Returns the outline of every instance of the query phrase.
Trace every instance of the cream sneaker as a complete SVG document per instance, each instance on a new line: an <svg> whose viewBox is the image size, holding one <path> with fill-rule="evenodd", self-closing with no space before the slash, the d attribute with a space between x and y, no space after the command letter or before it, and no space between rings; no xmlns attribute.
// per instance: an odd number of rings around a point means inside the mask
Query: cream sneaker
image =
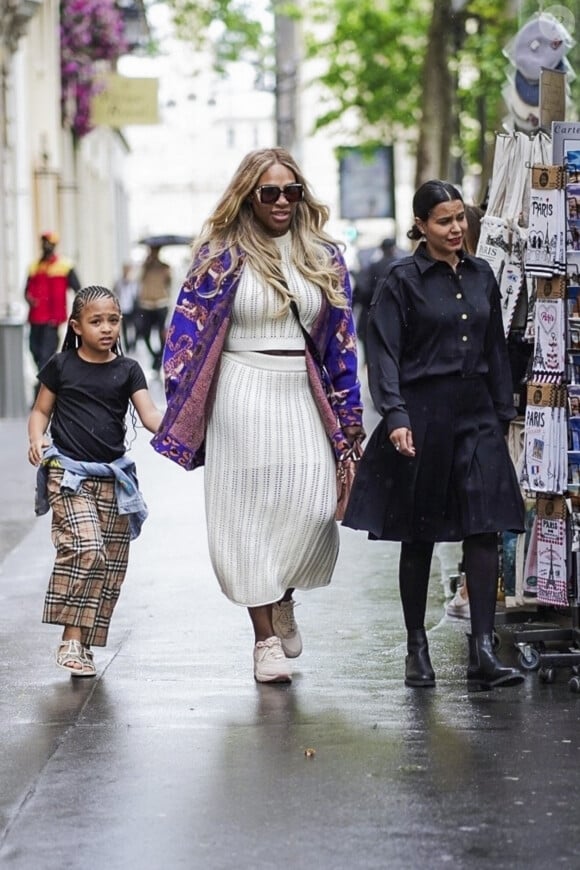
<svg viewBox="0 0 580 870"><path fill-rule="evenodd" d="M290 663L284 654L280 639L273 635L264 641L260 641L255 644L253 655L254 659L254 674L256 681L263 683L269 683L273 682L282 683L292 682L292 669Z"/></svg>
<svg viewBox="0 0 580 870"><path fill-rule="evenodd" d="M445 609L448 617L459 619L470 619L470 606L469 599L462 596L460 588L457 591L453 599L447 604Z"/></svg>
<svg viewBox="0 0 580 870"><path fill-rule="evenodd" d="M272 623L276 636L280 638L284 654L289 658L296 658L301 654L303 646L301 636L295 620L294 613L295 602L292 600L279 602L272 605Z"/></svg>

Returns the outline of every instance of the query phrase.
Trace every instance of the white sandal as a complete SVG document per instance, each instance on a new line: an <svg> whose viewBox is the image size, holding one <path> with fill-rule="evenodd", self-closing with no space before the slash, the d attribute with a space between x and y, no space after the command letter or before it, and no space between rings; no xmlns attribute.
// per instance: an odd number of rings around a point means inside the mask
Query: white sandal
<svg viewBox="0 0 580 870"><path fill-rule="evenodd" d="M96 675L96 668L94 662L94 655L91 649L87 647L83 646L82 656L84 663L84 667L83 676L87 677L91 677Z"/></svg>
<svg viewBox="0 0 580 870"><path fill-rule="evenodd" d="M73 677L91 677L96 675L96 670L92 658L92 653L84 648L80 641L76 640L62 640L59 645L56 652L56 662L57 666L65 670ZM80 665L80 667L74 667L74 665Z"/></svg>

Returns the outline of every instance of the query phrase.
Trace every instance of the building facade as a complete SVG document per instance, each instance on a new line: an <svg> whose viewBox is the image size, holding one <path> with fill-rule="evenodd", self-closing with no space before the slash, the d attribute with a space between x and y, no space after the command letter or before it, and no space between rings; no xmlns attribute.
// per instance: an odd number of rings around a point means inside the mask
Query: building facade
<svg viewBox="0 0 580 870"><path fill-rule="evenodd" d="M128 146L121 132L110 128L98 128L80 137L64 121L61 100L60 0L0 0L0 367L0 417L24 414L30 403L33 372L27 351L26 310L23 293L28 266L39 254L41 232L55 230L60 238L59 251L73 260L82 284L110 283L117 277L130 245L128 196L125 181Z"/></svg>

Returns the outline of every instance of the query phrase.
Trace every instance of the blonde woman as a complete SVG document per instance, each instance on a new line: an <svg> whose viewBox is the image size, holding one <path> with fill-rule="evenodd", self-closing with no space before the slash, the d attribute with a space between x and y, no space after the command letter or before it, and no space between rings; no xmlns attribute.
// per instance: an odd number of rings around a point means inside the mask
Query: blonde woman
<svg viewBox="0 0 580 870"><path fill-rule="evenodd" d="M168 406L162 426L152 443L156 450L189 470L205 463L205 492L210 556L221 589L231 601L248 609L254 631L254 678L259 682L291 682L291 659L301 654L302 642L294 617L293 591L328 585L338 554L339 541L336 520L335 458L357 439L364 437L349 278L338 244L323 230L330 212L314 196L293 157L283 148L254 150L244 158L194 245L192 265L179 295L167 336L164 365Z"/></svg>

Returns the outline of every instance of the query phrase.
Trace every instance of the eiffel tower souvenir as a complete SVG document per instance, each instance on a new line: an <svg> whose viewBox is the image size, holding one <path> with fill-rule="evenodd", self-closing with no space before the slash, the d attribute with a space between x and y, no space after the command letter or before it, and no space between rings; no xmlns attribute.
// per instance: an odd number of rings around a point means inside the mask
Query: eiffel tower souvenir
<svg viewBox="0 0 580 870"><path fill-rule="evenodd" d="M534 311L535 337L535 348L532 366L532 375L534 382L560 384L565 376L566 351L565 332L566 304L565 300L566 284L564 277L556 277L537 279L536 301Z"/></svg>
<svg viewBox="0 0 580 870"><path fill-rule="evenodd" d="M529 223L524 263L526 274L546 277L556 274L566 274L566 244L564 228L565 205L565 186L566 174L562 166L550 165L533 165L531 175L530 204Z"/></svg>
<svg viewBox="0 0 580 870"><path fill-rule="evenodd" d="M564 498L560 496L539 497L537 501L537 597L538 603L562 606L567 605L566 542L566 503Z"/></svg>

